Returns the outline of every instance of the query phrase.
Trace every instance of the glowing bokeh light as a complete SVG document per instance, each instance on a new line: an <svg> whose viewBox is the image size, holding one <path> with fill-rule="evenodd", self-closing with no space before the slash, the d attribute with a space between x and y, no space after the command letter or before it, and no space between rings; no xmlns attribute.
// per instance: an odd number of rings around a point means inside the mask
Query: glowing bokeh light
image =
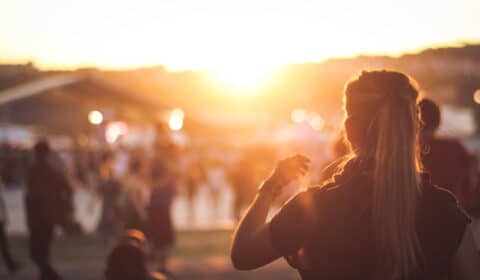
<svg viewBox="0 0 480 280"><path fill-rule="evenodd" d="M313 129L318 131L323 129L325 124L324 119L320 116L317 114L315 114L315 115L311 117L310 122L309 122L311 126Z"/></svg>
<svg viewBox="0 0 480 280"><path fill-rule="evenodd" d="M474 102L478 104L480 104L480 89L477 89L474 93L473 98Z"/></svg>
<svg viewBox="0 0 480 280"><path fill-rule="evenodd" d="M98 125L102 123L103 121L103 115L100 111L94 110L93 110L89 112L88 117L89 122L94 125Z"/></svg>
<svg viewBox="0 0 480 280"><path fill-rule="evenodd" d="M105 131L105 138L108 143L112 144L118 141L120 137L128 134L128 125L124 122L118 121L114 121L116 122L111 122L107 124Z"/></svg>
<svg viewBox="0 0 480 280"><path fill-rule="evenodd" d="M293 110L291 114L291 118L292 122L296 123L300 123L305 122L305 121L307 117L307 113L304 109L298 108L294 110Z"/></svg>
<svg viewBox="0 0 480 280"><path fill-rule="evenodd" d="M168 123L169 124L169 128L174 131L178 131L182 129L183 128L184 114L183 110L178 108L175 109L171 111Z"/></svg>

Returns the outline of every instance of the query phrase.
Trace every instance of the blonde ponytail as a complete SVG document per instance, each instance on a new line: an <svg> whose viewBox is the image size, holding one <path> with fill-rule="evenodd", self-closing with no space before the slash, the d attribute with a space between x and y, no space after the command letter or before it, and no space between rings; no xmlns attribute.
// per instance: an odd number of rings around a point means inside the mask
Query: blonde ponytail
<svg viewBox="0 0 480 280"><path fill-rule="evenodd" d="M346 113L345 128L355 154L359 157L367 157L373 161L373 204L372 212L378 259L379 266L383 268L383 279L405 279L418 267L421 254L416 229L416 215L417 201L420 193L419 182L419 162L417 154L417 134L418 118L416 104L418 92L411 79L401 73L389 71L374 71L362 73L357 79L350 82L345 91L345 105Z"/></svg>
<svg viewBox="0 0 480 280"><path fill-rule="evenodd" d="M379 110L376 121L377 126L376 147L374 154L373 187L373 214L379 259L385 261L384 265L392 275L392 279L404 279L418 265L419 245L416 230L416 209L419 190L419 174L417 165L415 128L416 110L413 102L406 100L409 96L394 96Z"/></svg>

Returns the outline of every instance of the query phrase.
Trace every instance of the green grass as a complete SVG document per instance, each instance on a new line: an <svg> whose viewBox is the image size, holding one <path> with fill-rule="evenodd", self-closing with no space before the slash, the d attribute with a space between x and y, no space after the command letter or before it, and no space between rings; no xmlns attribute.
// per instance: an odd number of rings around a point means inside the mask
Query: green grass
<svg viewBox="0 0 480 280"><path fill-rule="evenodd" d="M178 239L176 243L176 246L173 251L173 256L189 259L196 259L203 258L207 255L228 255L229 253L231 236L231 231L225 230L214 230L210 231L204 230L206 231L188 231L182 232L178 235Z"/></svg>
<svg viewBox="0 0 480 280"><path fill-rule="evenodd" d="M201 231L182 231L177 234L176 244L172 252L172 256L191 260L200 259L207 255L228 255L231 235L231 231L227 230L203 230ZM108 249L99 236L92 235L86 236L77 236L73 237L63 236L57 236L54 241L52 250L55 256L58 256L58 261L67 262L78 260L80 256L86 259L92 259L104 258ZM12 236L9 238L12 249L19 258L24 258L28 257L28 238L25 236Z"/></svg>
<svg viewBox="0 0 480 280"><path fill-rule="evenodd" d="M234 270L230 264L229 250L232 231L226 230L203 230L201 231L182 231L177 234L176 244L172 252L172 269L178 279L233 280L270 279L298 279L296 272L288 267L282 260L271 265L253 272L239 272ZM105 260L109 249L98 235L72 237L64 236L56 236L52 250L53 264L67 280L101 280L104 269ZM36 268L29 262L28 249L28 238L23 236L13 236L9 238L13 255L27 266L14 278L9 278L0 264L0 279L12 279L27 280L36 279Z"/></svg>

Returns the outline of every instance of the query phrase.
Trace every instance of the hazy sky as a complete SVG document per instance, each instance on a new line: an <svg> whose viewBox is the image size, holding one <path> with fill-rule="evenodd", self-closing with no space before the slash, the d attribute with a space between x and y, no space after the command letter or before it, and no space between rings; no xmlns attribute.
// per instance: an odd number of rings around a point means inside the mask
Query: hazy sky
<svg viewBox="0 0 480 280"><path fill-rule="evenodd" d="M30 59L43 68L67 68L81 66L97 66L111 68L121 68L148 65L163 64L172 69L198 68L223 69L245 66L263 68L291 62L319 61L331 56L349 56L361 53L397 54L429 46L435 46L460 42L480 42L480 0L432 1L411 0L393 1L348 1L340 0L318 1L203 0L174 0L170 1L152 0L123 1L119 0L88 0L78 1L56 0L0 0L0 62L24 62Z"/></svg>

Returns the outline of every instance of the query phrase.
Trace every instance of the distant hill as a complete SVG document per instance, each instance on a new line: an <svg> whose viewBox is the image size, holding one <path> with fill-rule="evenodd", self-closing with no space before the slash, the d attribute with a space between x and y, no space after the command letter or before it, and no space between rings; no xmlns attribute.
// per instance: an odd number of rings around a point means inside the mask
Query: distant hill
<svg viewBox="0 0 480 280"><path fill-rule="evenodd" d="M205 78L205 73L189 71L181 72L169 72L163 67L150 67L124 71L112 71L92 70L112 82L154 102L168 106L177 106L193 111L198 110L224 112L238 110L286 112L295 107L306 107L323 112L340 111L341 91L346 80L363 69L377 69L386 68L407 72L417 80L427 95L440 102L463 106L473 106L472 93L480 87L480 45L466 45L462 47L453 47L429 49L413 54L406 54L399 57L377 56L360 56L353 58L330 59L320 63L309 63L284 66L276 72L276 83L262 89L252 98L239 99L225 93L225 89L221 89ZM40 71L30 64L25 65L0 65L0 90L33 79L49 74L49 72Z"/></svg>

